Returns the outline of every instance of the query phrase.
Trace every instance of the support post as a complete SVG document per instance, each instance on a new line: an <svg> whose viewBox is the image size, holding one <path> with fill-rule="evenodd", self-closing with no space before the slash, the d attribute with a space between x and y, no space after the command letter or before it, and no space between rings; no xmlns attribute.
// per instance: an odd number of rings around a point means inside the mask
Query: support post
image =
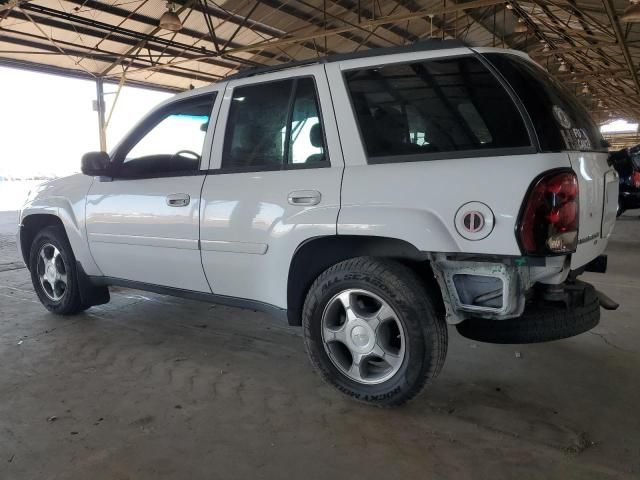
<svg viewBox="0 0 640 480"><path fill-rule="evenodd" d="M106 137L106 130L105 113L106 109L105 105L103 85L103 78L96 78L96 89L97 95L96 108L98 115L99 134L100 148L101 151L106 152L107 150Z"/></svg>

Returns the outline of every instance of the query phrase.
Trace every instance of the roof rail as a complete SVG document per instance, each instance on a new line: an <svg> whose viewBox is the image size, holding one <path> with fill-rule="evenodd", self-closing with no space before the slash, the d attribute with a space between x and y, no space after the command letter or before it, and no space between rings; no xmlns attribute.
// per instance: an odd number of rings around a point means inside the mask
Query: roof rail
<svg viewBox="0 0 640 480"><path fill-rule="evenodd" d="M228 76L223 80L232 80L250 77L257 75L275 72L286 69L310 65L330 63L340 61L401 53L417 52L421 51L438 50L468 46L465 42L455 39L446 40L436 39L426 39L404 46L396 46L370 49L351 53L337 54L297 61L288 62L275 65L269 65L244 69L234 74Z"/></svg>

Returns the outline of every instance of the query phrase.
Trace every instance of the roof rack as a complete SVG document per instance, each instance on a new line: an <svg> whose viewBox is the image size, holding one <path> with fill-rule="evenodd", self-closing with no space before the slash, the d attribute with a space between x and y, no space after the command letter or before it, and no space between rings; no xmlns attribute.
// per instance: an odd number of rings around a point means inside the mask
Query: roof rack
<svg viewBox="0 0 640 480"><path fill-rule="evenodd" d="M402 53L447 49L468 46L465 42L455 39L448 40L434 39L425 39L406 46L396 46L370 49L358 52L338 54L304 60L288 62L276 65L271 65L249 68L241 70L233 75L228 76L223 80L232 80L250 77L263 74L275 72L286 69L317 64L322 64L354 59L364 58Z"/></svg>

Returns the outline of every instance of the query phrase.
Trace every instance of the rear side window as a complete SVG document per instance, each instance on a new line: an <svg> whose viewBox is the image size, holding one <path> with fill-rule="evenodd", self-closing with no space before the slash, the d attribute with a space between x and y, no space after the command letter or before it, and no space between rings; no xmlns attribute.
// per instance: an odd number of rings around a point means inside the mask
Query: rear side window
<svg viewBox="0 0 640 480"><path fill-rule="evenodd" d="M492 73L475 57L452 58L347 71L344 75L369 161L374 163L431 159L488 154L498 154L501 150L531 147L531 142L522 117L509 95Z"/></svg>
<svg viewBox="0 0 640 480"><path fill-rule="evenodd" d="M231 102L224 142L222 168L227 169L238 169L243 171L268 170L301 167L319 167L328 165L325 154L324 137L314 81L309 77L296 79L270 82L235 88Z"/></svg>
<svg viewBox="0 0 640 480"><path fill-rule="evenodd" d="M497 68L517 94L524 105L534 125L542 151L580 150L585 151L606 151L599 130L584 107L580 104L576 98L541 68L531 62L513 55L496 53L484 56Z"/></svg>
<svg viewBox="0 0 640 480"><path fill-rule="evenodd" d="M305 164L310 165L325 161L323 134L318 105L313 81L309 78L299 80L296 87L290 123L290 138L287 162L291 164Z"/></svg>

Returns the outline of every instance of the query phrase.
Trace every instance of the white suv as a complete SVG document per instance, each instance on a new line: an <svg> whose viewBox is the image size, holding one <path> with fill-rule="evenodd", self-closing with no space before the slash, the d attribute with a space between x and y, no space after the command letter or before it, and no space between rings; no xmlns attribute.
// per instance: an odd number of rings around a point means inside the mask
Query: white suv
<svg viewBox="0 0 640 480"><path fill-rule="evenodd" d="M111 153L91 153L82 158L82 174L52 181L32 193L23 209L18 243L40 300L52 313L69 314L109 301L108 285L118 285L263 311L287 318L290 325L301 325L310 359L325 379L347 395L378 405L400 404L418 393L442 368L447 348L447 322L468 337L487 342L518 343L552 340L582 333L598 323L600 306L615 309L616 303L575 277L585 270L605 271L603 252L616 218L618 180L598 130L583 108L523 53L494 49L473 49L456 42L431 41L408 48L374 51L244 72L208 87L179 94L152 111Z"/></svg>

